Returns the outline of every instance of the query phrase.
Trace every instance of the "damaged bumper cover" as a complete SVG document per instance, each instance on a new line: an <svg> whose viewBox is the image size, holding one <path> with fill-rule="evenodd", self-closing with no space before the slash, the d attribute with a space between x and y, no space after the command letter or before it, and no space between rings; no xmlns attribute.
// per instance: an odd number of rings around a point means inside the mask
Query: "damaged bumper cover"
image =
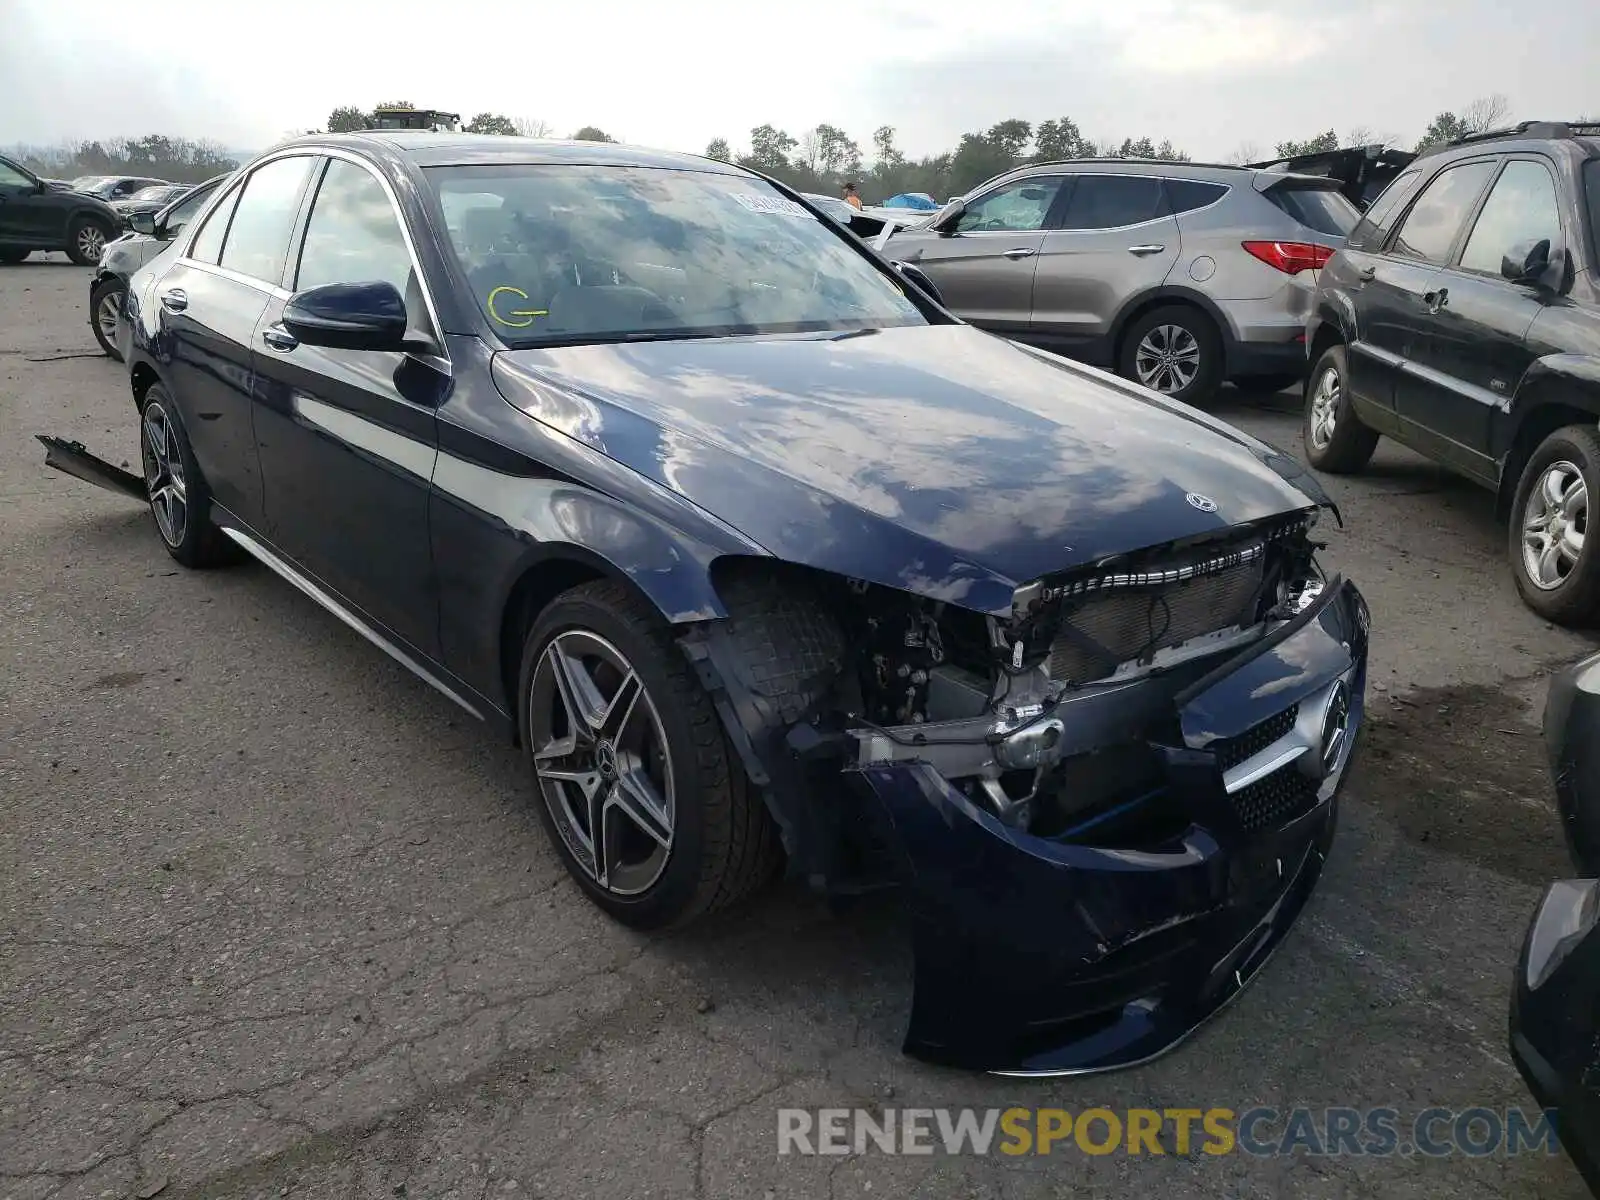
<svg viewBox="0 0 1600 1200"><path fill-rule="evenodd" d="M1170 1050L1242 990L1279 944L1313 889L1334 835L1337 801L1363 715L1368 614L1354 585L1336 579L1306 611L1240 652L1128 685L1103 689L1061 710L1068 728L1167 729L1177 735L1145 744L1157 767L1152 786L1052 837L1024 832L979 805L928 761L863 762L851 770L899 863L914 930L915 994L904 1050L920 1058L959 1067L1019 1074L1069 1074L1130 1066Z"/></svg>

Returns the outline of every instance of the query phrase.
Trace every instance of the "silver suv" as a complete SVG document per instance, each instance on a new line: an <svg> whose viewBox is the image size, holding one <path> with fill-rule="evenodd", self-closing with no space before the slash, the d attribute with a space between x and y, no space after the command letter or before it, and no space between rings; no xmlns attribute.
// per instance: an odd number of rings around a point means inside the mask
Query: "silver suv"
<svg viewBox="0 0 1600 1200"><path fill-rule="evenodd" d="M1189 403L1205 403L1225 379L1274 391L1299 379L1305 367L1304 329L1320 269L1360 218L1335 180L1239 167L1113 159L1031 164L997 177L946 208L930 226L896 233L884 246L886 256L921 267L936 283L947 307L972 323L1011 338L1117 370L1120 374Z"/></svg>

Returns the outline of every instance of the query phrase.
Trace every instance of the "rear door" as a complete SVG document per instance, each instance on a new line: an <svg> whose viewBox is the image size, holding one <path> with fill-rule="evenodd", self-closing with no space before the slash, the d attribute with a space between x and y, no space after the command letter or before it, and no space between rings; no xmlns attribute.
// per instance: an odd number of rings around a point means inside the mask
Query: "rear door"
<svg viewBox="0 0 1600 1200"><path fill-rule="evenodd" d="M262 487L253 434L251 338L270 299L283 295L280 285L291 234L301 207L314 159L306 154L273 159L252 170L209 214L185 252L156 284L157 318L171 357L166 371L197 460L218 502L250 525L258 524L262 510Z"/></svg>
<svg viewBox="0 0 1600 1200"><path fill-rule="evenodd" d="M1049 216L1056 207L1063 188L1063 177L1052 175L1011 180L967 203L951 231L915 237L915 249L899 255L890 241L890 254L923 268L939 288L947 308L975 324L1005 332L1026 332L1031 322L1035 270Z"/></svg>
<svg viewBox="0 0 1600 1200"><path fill-rule="evenodd" d="M1075 174L1073 188L1056 224L1044 237L1034 289L1031 333L1041 338L1090 349L1089 357L1107 357L1113 319L1127 298L1162 285L1181 252L1181 236L1161 178L1131 173Z"/></svg>
<svg viewBox="0 0 1600 1200"><path fill-rule="evenodd" d="M272 296L255 329L253 362L258 373L256 435L266 493L266 531L275 544L378 625L430 658L437 656L437 613L428 520L428 493L436 457L436 408L445 400L451 380L448 361L428 355L334 349L300 344L280 324L287 292ZM311 204L297 261L291 261L284 280L293 291L340 283L389 282L407 299L414 329L437 345L438 338L398 208L376 171L354 158L329 157Z"/></svg>
<svg viewBox="0 0 1600 1200"><path fill-rule="evenodd" d="M1402 217L1383 254L1374 255L1356 279L1362 284L1356 298L1359 339L1350 348L1352 360L1362 362L1359 375L1352 369L1353 385L1365 397L1369 380L1380 380L1384 402L1399 414L1415 410L1418 377L1409 369L1423 338L1429 335L1430 318L1446 263L1450 261L1469 217L1496 171L1497 162L1491 157L1450 165L1426 184ZM1435 450L1425 432L1413 431L1402 418L1401 431L1431 453Z"/></svg>
<svg viewBox="0 0 1600 1200"><path fill-rule="evenodd" d="M1564 236L1556 183L1550 165L1537 156L1517 156L1507 161L1477 213L1455 259L1434 281L1435 299L1411 356L1410 381L1402 393L1399 415L1445 440L1452 465L1492 482L1496 474L1490 446L1490 425L1495 409L1508 403L1534 355L1525 336L1545 304L1545 298L1535 286L1513 282L1502 275L1503 258L1520 264L1535 243L1544 241L1552 251L1570 244Z"/></svg>

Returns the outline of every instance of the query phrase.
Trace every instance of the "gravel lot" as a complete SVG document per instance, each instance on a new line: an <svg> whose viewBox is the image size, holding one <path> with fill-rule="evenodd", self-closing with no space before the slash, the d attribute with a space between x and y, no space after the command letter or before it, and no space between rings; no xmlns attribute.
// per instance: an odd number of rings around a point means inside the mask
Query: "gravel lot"
<svg viewBox="0 0 1600 1200"><path fill-rule="evenodd" d="M1362 586L1373 610L1372 722L1321 889L1280 955L1240 1000L1178 1052L1146 1068L1088 1079L1013 1081L930 1069L899 1055L909 962L889 904L834 915L798 889L777 888L749 910L673 939L643 939L607 922L570 885L528 806L520 757L262 567L184 573L163 553L144 509L45 468L35 432L76 437L112 459L137 457L123 371L98 353L86 322L88 271L40 255L0 273L0 1187L4 1198L93 1197L880 1196L1579 1197L1582 1186L1564 1158L1142 1156L778 1158L775 1110L785 1106L1387 1106L1402 1110L1528 1104L1504 1044L1509 973L1539 885L1567 873L1536 737L1543 673L1589 648L1520 606L1489 497L1386 443L1364 479L1332 482L1347 527L1328 529L1328 561ZM1248 408L1228 396L1222 415L1287 448L1300 445L1293 396Z"/></svg>

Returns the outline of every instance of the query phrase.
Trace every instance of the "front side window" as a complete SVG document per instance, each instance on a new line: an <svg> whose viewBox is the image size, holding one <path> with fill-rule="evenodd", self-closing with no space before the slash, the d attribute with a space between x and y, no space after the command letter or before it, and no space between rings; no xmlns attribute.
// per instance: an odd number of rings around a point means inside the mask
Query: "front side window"
<svg viewBox="0 0 1600 1200"><path fill-rule="evenodd" d="M1116 228L1150 221L1163 214L1165 205L1161 180L1153 177L1134 175L1085 175L1078 178L1061 227L1067 230L1091 230Z"/></svg>
<svg viewBox="0 0 1600 1200"><path fill-rule="evenodd" d="M388 282L405 296L412 269L410 256L394 207L377 179L363 167L341 159L332 159L317 191L306 230L295 285L296 291L333 283Z"/></svg>
<svg viewBox="0 0 1600 1200"><path fill-rule="evenodd" d="M28 176L8 162L0 159L0 185L27 188L33 188L33 180Z"/></svg>
<svg viewBox="0 0 1600 1200"><path fill-rule="evenodd" d="M516 164L428 168L425 173L439 200L452 248L474 301L503 340L514 346L832 330L849 331L926 323L926 319L888 274L843 238L835 227L757 178L708 172L586 165Z"/></svg>
<svg viewBox="0 0 1600 1200"><path fill-rule="evenodd" d="M175 236L184 229L214 192L216 187L198 189L191 193L167 212L164 223L168 237Z"/></svg>
<svg viewBox="0 0 1600 1200"><path fill-rule="evenodd" d="M247 179L234 211L222 249L219 265L273 285L281 280L291 232L297 215L300 197L313 160L310 156L296 156L272 161L256 169Z"/></svg>
<svg viewBox="0 0 1600 1200"><path fill-rule="evenodd" d="M1447 168L1426 187L1402 222L1393 247L1395 254L1440 264L1447 262L1457 234L1495 168L1494 162L1480 161Z"/></svg>
<svg viewBox="0 0 1600 1200"><path fill-rule="evenodd" d="M958 219L955 229L957 233L995 231L1018 232L1043 230L1047 215L1058 194L1063 182L1061 177L1043 177L1019 180L996 189L966 207Z"/></svg>
<svg viewBox="0 0 1600 1200"><path fill-rule="evenodd" d="M1551 251L1562 244L1560 214L1555 184L1548 169L1537 162L1519 160L1508 163L1482 207L1463 252L1460 265L1465 270L1500 275L1505 257L1521 264L1536 244L1543 240Z"/></svg>
<svg viewBox="0 0 1600 1200"><path fill-rule="evenodd" d="M1408 171L1398 177L1374 199L1346 240L1352 248L1373 250L1382 245L1386 239L1394 216L1402 205L1412 197L1421 181L1421 172Z"/></svg>

